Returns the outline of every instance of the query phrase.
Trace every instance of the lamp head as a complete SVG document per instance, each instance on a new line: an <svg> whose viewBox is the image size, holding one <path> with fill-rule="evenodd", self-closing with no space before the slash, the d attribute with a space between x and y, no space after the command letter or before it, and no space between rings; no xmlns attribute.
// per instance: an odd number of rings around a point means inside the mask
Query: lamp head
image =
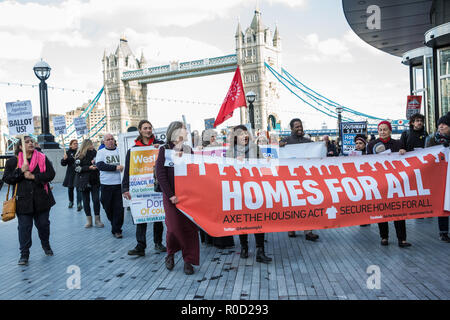
<svg viewBox="0 0 450 320"><path fill-rule="evenodd" d="M34 72L38 79L39 79L42 81L44 81L48 79L50 75L51 68L50 67L46 62L41 59L38 63L37 62L33 68Z"/></svg>
<svg viewBox="0 0 450 320"><path fill-rule="evenodd" d="M256 95L253 91L249 91L246 95L247 100L249 103L253 103L256 99Z"/></svg>

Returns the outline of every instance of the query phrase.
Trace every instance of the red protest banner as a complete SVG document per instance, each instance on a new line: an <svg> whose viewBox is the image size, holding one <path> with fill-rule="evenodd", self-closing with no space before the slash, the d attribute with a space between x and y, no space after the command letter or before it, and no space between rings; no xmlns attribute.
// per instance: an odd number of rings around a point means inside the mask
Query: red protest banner
<svg viewBox="0 0 450 320"><path fill-rule="evenodd" d="M447 175L449 150L443 147L434 147L408 153L403 157L398 154L316 159L280 159L274 167L266 160L255 160L255 164L225 158L222 163L203 163L200 156L193 156L191 160L175 166L175 190L179 200L177 207L212 236L221 236L248 233L273 232L335 228L397 220L444 215L450 215L448 211L444 212L445 186L450 186L450 175Z"/></svg>
<svg viewBox="0 0 450 320"><path fill-rule="evenodd" d="M407 98L406 118L407 119L409 120L411 116L417 113L420 113L421 107L422 96L409 95Z"/></svg>

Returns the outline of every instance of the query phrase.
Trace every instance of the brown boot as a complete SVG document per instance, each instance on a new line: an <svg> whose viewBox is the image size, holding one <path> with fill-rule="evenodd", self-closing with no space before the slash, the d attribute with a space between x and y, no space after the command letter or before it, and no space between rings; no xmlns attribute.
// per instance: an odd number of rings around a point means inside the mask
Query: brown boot
<svg viewBox="0 0 450 320"><path fill-rule="evenodd" d="M87 216L86 219L87 217L87 222L85 226L85 228L89 228L92 227L92 216Z"/></svg>
<svg viewBox="0 0 450 320"><path fill-rule="evenodd" d="M95 226L101 228L105 227L103 226L105 225L101 222L100 217L100 215L96 215L95 218Z"/></svg>

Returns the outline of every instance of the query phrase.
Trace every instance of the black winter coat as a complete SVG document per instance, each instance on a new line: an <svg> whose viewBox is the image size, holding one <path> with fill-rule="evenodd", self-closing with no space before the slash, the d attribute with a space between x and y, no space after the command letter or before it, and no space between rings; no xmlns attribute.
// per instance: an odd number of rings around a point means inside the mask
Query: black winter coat
<svg viewBox="0 0 450 320"><path fill-rule="evenodd" d="M91 161L95 159L97 153L95 149L92 150L88 150L84 158L80 159L80 163L76 165L75 169L80 171L76 173L75 186L81 191L85 190L91 186L100 186L100 175L98 169L94 170L89 169L90 166L96 163ZM78 159L74 160L77 161ZM76 168L79 167L79 169Z"/></svg>
<svg viewBox="0 0 450 320"><path fill-rule="evenodd" d="M41 173L38 164L32 173L36 179L32 180L25 179L24 174L20 168L17 168L18 157L13 157L7 160L3 177L3 181L11 185L17 184L16 205L16 213L18 214L31 215L47 211L56 203L51 190L50 185L48 185L48 194L44 188L45 183L51 182L55 176L55 172L51 162L47 157L45 158L46 172ZM28 159L29 164L32 159Z"/></svg>
<svg viewBox="0 0 450 320"><path fill-rule="evenodd" d="M374 147L379 144L384 144L386 150L390 149L393 152L398 152L400 149L400 144L399 140L393 139L392 138L387 142L386 143L382 142L379 138L377 139L369 142L369 143L366 149L367 149L367 154L376 154L374 151Z"/></svg>
<svg viewBox="0 0 450 320"><path fill-rule="evenodd" d="M67 154L67 160L61 159L61 165L63 166L67 166L67 168L65 178L63 182L63 186L66 187L73 188L75 185L75 178L76 174L75 169L75 155L77 151L77 150L70 149L66 152Z"/></svg>
<svg viewBox="0 0 450 320"><path fill-rule="evenodd" d="M428 133L424 130L416 131L412 129L408 130L410 131L404 131L401 136L399 142L400 140L400 149L403 149L409 152L410 151L414 151L415 148L425 148L425 144Z"/></svg>

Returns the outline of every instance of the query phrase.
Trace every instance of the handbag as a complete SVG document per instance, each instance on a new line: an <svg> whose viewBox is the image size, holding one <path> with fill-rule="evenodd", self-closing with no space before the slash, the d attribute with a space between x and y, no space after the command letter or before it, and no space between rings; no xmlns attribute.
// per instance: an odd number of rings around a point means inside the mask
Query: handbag
<svg viewBox="0 0 450 320"><path fill-rule="evenodd" d="M2 219L3 223L11 220L15 218L16 214L16 201L17 185L16 183L13 196L9 199L8 200L9 196L10 185L8 185L8 191L6 195L6 201L3 202Z"/></svg>

